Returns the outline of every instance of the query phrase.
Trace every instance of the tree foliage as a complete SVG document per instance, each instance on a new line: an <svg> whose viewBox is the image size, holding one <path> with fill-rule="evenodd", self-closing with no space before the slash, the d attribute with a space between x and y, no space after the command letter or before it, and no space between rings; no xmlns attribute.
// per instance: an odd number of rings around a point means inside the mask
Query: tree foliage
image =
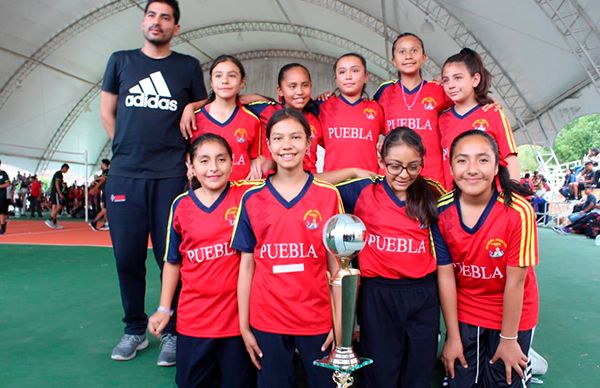
<svg viewBox="0 0 600 388"><path fill-rule="evenodd" d="M555 140L553 148L560 163L565 163L577 160L581 160L583 156L588 153L589 148L594 147L600 147L600 114L594 114L583 116L569 123L559 134Z"/></svg>

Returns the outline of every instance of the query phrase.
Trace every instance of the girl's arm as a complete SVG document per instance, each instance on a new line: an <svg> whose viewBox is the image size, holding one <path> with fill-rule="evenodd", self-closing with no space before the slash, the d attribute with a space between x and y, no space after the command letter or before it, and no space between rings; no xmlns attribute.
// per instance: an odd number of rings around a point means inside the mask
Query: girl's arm
<svg viewBox="0 0 600 388"><path fill-rule="evenodd" d="M205 99L194 102L188 103L184 108L180 121L180 131L182 135L185 139L189 139L193 136L193 131L197 130L195 120L195 111L202 108L206 103L208 99Z"/></svg>
<svg viewBox="0 0 600 388"><path fill-rule="evenodd" d="M519 161L517 155L511 154L505 158L505 160L507 164L507 168L509 172L510 177L512 180L516 180L518 182L520 179L520 168Z"/></svg>
<svg viewBox="0 0 600 388"><path fill-rule="evenodd" d="M148 331L159 338L163 330L169 322L171 315L170 311L175 290L179 281L181 264L176 264L165 262L163 269L161 292L159 308L148 320Z"/></svg>
<svg viewBox="0 0 600 388"><path fill-rule="evenodd" d="M321 180L326 181L332 184L337 184L347 180L354 179L365 178L369 177L374 178L378 175L374 172L357 168L346 168L343 169L325 172L315 174L315 177Z"/></svg>
<svg viewBox="0 0 600 388"><path fill-rule="evenodd" d="M490 362L493 363L499 359L503 361L505 365L506 377L507 384L511 385L512 379L512 369L514 369L521 378L524 378L524 371L527 365L528 358L522 351L517 340L519 323L520 323L523 301L524 285L527 272L527 268L523 267L506 266L506 282L503 299L503 310L501 336L498 347L493 357Z"/></svg>
<svg viewBox="0 0 600 388"><path fill-rule="evenodd" d="M444 365L446 371L450 378L454 378L454 366L457 359L465 369L468 366L464 356L462 343L459 330L459 326L457 316L457 303L456 284L454 270L452 264L438 266L437 273L439 288L440 301L447 332L447 337L442 350L441 359Z"/></svg>
<svg viewBox="0 0 600 388"><path fill-rule="evenodd" d="M262 358L262 352L258 345L255 337L250 328L249 317L250 292L255 266L253 253L242 252L241 257L238 281L238 304L241 334L247 350L254 365L261 370L260 358Z"/></svg>

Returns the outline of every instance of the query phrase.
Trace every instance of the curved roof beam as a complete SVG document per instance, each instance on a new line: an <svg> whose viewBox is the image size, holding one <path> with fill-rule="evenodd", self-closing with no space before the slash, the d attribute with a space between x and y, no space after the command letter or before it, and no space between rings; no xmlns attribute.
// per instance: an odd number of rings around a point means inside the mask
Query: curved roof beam
<svg viewBox="0 0 600 388"><path fill-rule="evenodd" d="M576 0L536 0L536 2L559 32L563 37L565 41L584 69L599 94L600 94L600 50L600 34Z"/></svg>
<svg viewBox="0 0 600 388"><path fill-rule="evenodd" d="M50 142L39 161L36 170L36 174L45 170L52 159L58 147L71 128L80 116L100 92L99 82L97 85L88 90L67 115L52 137ZM326 55L297 50L257 50L232 54L242 61L263 58L292 58L317 61L322 63L331 64L335 62L336 58ZM103 147L97 159L94 163L94 168L97 168L101 159L110 157L111 151L111 142L109 139ZM382 78L370 72L368 76L378 84L384 82ZM208 62L202 65L202 71L207 71L212 63Z"/></svg>
<svg viewBox="0 0 600 388"><path fill-rule="evenodd" d="M472 48L478 52L481 56L485 66L494 76L492 82L495 89L507 104L507 108L513 113L519 124L519 128L524 128L528 138L533 144L533 140L527 130L526 123L536 118L537 115L512 78L508 75L507 71L503 68L481 41L476 38L463 23L435 0L408 0L437 23L459 46ZM547 142L549 140L547 134L544 133Z"/></svg>
<svg viewBox="0 0 600 388"><path fill-rule="evenodd" d="M140 0L116 0L96 9L72 23L53 36L47 41L25 61L5 83L0 90L0 111L6 102L15 91L29 75L38 65L42 64L45 59L66 42L82 31L88 28L92 25L104 19L129 8L137 6L143 1Z"/></svg>

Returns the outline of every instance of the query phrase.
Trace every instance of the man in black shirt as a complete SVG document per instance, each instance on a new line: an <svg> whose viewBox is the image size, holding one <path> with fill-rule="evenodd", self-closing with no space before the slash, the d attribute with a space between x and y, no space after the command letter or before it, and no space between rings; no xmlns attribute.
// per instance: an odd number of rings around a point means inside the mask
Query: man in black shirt
<svg viewBox="0 0 600 388"><path fill-rule="evenodd" d="M136 356L136 352L149 346L146 336L147 318L145 310L146 260L149 234L151 238L155 259L162 272L169 211L173 199L185 189L187 181L184 157L187 145L179 130L179 121L184 107L189 103L204 99L206 95L201 68L198 59L171 51L170 41L179 31L179 6L176 0L150 0L146 6L142 23L144 41L143 48L116 52L111 55L105 71L100 99L101 118L112 143L113 156L106 186L107 208L124 313L125 332L119 343L113 349L111 358L115 360L130 360ZM163 331L157 366L175 366L175 315ZM176 296L172 306L159 306L166 311L176 310Z"/></svg>
<svg viewBox="0 0 600 388"><path fill-rule="evenodd" d="M0 235L5 234L6 230L8 214L8 208L9 200L7 194L7 189L11 184L8 174L4 170L0 169ZM1 167L1 160L0 165Z"/></svg>
<svg viewBox="0 0 600 388"><path fill-rule="evenodd" d="M65 206L66 197L63 191L63 176L70 168L68 164L64 163L60 170L56 171L52 178L50 188L50 197L49 199L52 207L51 212L50 219L46 220L45 223L47 226L53 229L62 229L63 227L57 224L57 217L60 213L64 204Z"/></svg>

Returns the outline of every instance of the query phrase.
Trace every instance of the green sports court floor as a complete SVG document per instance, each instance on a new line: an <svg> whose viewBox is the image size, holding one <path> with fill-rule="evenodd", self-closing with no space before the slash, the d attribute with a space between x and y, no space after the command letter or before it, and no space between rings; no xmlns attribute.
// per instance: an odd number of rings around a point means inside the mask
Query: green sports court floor
<svg viewBox="0 0 600 388"><path fill-rule="evenodd" d="M128 362L114 362L109 357L111 349L122 333L120 300L112 250L108 248L6 245L0 242L0 387L166 387L174 385L175 369L155 367L158 346L157 339L152 339L150 348L138 354L137 358ZM541 313L533 347L548 360L550 367L539 388L600 387L600 249L592 241L581 236L559 236L546 228L539 231L541 262L537 270L541 299ZM158 271L152 257L148 259L148 312L156 306L159 289Z"/></svg>

